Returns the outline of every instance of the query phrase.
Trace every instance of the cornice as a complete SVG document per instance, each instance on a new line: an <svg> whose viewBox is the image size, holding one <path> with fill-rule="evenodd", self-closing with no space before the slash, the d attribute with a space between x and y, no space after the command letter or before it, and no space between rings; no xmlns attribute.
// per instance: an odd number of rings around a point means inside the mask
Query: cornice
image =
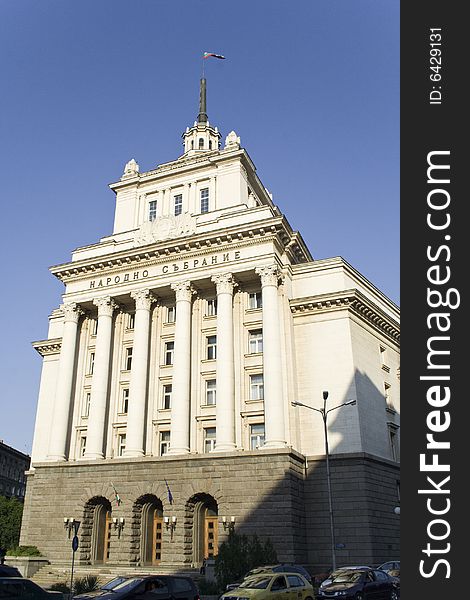
<svg viewBox="0 0 470 600"><path fill-rule="evenodd" d="M341 310L346 310L353 314L384 336L399 346L400 340L400 325L380 308L357 289L352 289L343 291L290 300L290 308L294 316L300 316L309 314L333 312Z"/></svg>
<svg viewBox="0 0 470 600"><path fill-rule="evenodd" d="M62 338L56 338L52 339L44 340L37 341L32 343L33 348L42 356L52 355L59 354L61 349Z"/></svg>
<svg viewBox="0 0 470 600"><path fill-rule="evenodd" d="M313 260L300 235L292 231L285 217L280 216L242 225L237 225L224 229L222 234L220 230L155 242L149 244L79 261L75 261L51 267L49 271L60 280L65 283L90 277L90 275L103 276L112 270L118 273L137 266L145 268L175 258L181 259L187 254L194 256L201 256L215 250L223 251L253 244L269 239L274 240L280 247L288 253L292 262L307 262Z"/></svg>
<svg viewBox="0 0 470 600"><path fill-rule="evenodd" d="M244 149L239 149L227 151L221 150L206 151L203 155L199 155L188 157L183 156L174 160L157 166L156 168L146 172L138 173L133 177L123 179L109 184L110 188L115 191L126 187L139 186L151 180L156 179L163 178L176 172L183 173L203 167L207 167L214 166L215 162L220 162L238 157L242 159L246 159L251 168L255 168L251 160Z"/></svg>

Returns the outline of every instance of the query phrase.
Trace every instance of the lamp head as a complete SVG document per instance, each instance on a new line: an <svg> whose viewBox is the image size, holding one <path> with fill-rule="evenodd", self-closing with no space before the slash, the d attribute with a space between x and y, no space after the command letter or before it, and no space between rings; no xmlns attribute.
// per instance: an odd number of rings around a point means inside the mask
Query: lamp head
<svg viewBox="0 0 470 600"><path fill-rule="evenodd" d="M327 400L329 393L328 391L324 391L322 392L323 398L323 400Z"/></svg>

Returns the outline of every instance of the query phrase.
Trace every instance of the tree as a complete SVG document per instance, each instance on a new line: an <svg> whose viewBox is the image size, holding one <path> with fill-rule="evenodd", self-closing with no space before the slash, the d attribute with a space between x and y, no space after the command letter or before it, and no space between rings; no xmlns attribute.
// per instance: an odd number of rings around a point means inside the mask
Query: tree
<svg viewBox="0 0 470 600"><path fill-rule="evenodd" d="M227 541L221 544L218 554L215 559L215 572L216 578L221 590L224 590L227 584L241 580L246 573L253 568L270 564L277 563L277 554L269 538L263 543L255 533L251 538L245 535L239 535L234 532L230 532Z"/></svg>
<svg viewBox="0 0 470 600"><path fill-rule="evenodd" d="M15 498L7 498L3 496L0 496L0 548L7 550L18 546L19 542L21 524L23 509L23 504Z"/></svg>

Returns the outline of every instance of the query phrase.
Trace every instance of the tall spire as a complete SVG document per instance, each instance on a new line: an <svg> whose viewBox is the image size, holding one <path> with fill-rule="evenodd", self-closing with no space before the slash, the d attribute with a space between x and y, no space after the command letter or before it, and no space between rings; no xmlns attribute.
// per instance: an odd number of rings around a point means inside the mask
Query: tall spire
<svg viewBox="0 0 470 600"><path fill-rule="evenodd" d="M208 117L206 111L206 80L203 76L200 81L200 89L199 112L197 122L200 124L204 124L208 122Z"/></svg>

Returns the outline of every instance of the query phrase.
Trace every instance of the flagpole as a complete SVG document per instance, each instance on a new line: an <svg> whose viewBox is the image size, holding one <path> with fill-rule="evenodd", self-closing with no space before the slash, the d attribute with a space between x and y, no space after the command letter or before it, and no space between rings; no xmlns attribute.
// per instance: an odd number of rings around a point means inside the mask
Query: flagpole
<svg viewBox="0 0 470 600"><path fill-rule="evenodd" d="M202 58L202 78L204 79L204 55Z"/></svg>

